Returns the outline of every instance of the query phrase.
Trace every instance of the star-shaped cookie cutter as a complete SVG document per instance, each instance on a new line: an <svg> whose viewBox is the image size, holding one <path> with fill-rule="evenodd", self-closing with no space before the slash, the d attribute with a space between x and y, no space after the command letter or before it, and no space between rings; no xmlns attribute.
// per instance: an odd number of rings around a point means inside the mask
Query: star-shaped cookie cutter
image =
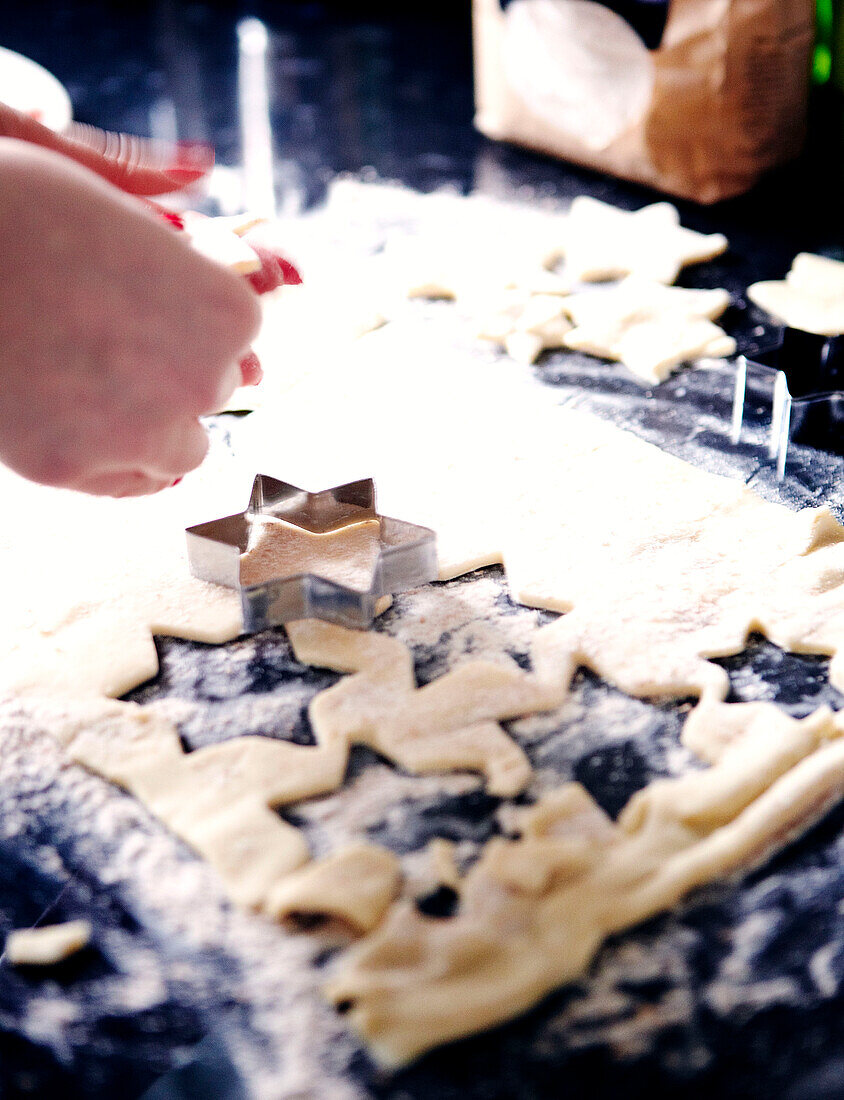
<svg viewBox="0 0 844 1100"><path fill-rule="evenodd" d="M788 448L791 441L844 457L844 336L828 337L785 326L773 345L751 358L746 355L738 357L732 411L732 438L734 445L740 441L743 426L751 415L749 406L762 404L757 413L767 407L768 393L772 392L770 423L767 449L769 458L776 461L777 477L784 478Z"/></svg>
<svg viewBox="0 0 844 1100"><path fill-rule="evenodd" d="M379 599L437 579L436 534L428 528L380 515L376 508L375 484L369 478L313 493L267 475L256 475L247 509L241 512L190 527L186 530L189 567L196 578L238 589L241 597L244 631L250 634L291 621L315 617L357 629L371 626ZM315 535L336 533L372 520L378 522L377 545L368 587L360 590L320 575L318 568L311 572L274 577L256 584L241 583L242 558L249 548L254 517L269 517Z"/></svg>

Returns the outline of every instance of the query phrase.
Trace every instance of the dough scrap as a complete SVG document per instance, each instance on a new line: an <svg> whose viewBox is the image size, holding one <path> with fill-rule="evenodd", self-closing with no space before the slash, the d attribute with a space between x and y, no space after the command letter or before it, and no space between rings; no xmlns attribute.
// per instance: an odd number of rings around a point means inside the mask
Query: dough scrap
<svg viewBox="0 0 844 1100"><path fill-rule="evenodd" d="M550 268L565 256L563 275L568 283L609 280L631 275L665 284L673 284L682 267L714 258L727 250L728 240L721 234L701 234L681 226L677 209L667 201L653 204L634 212L626 211L587 196L578 196L573 201L567 218L562 224L560 242L547 251L543 262Z"/></svg>
<svg viewBox="0 0 844 1100"><path fill-rule="evenodd" d="M704 357L730 356L736 352L736 341L712 322L723 313L730 303L729 292L720 289L700 290L668 287L631 276L611 288L576 294L564 300L563 309L576 326L562 337L563 346L602 357L620 361L645 382L655 384L664 380L678 364Z"/></svg>
<svg viewBox="0 0 844 1100"><path fill-rule="evenodd" d="M399 1067L433 1047L495 1025L526 1011L552 990L583 975L604 939L677 904L692 889L760 862L839 799L844 789L844 745L841 720L826 708L802 721L791 720L771 705L718 705L698 714L696 737L704 723L717 734L721 713L728 709L733 727L740 718L741 733L721 746L710 769L654 782L632 798L614 824L579 783L565 784L524 813L520 839L493 839L459 885L460 907L454 918L428 917L406 900L395 905L381 926L342 959L328 991L383 1066Z"/></svg>
<svg viewBox="0 0 844 1100"><path fill-rule="evenodd" d="M313 698L309 712L317 746L302 746L263 736L243 736L185 754L175 727L148 707L94 698L41 699L30 713L65 747L70 758L127 790L216 869L231 900L277 919L304 914L337 917L360 931L375 924L398 891L400 877L395 857L381 849L353 847L312 863L303 835L274 812L276 808L336 790L343 782L351 744L366 744L414 774L472 769L485 775L490 793L506 796L521 792L531 773L525 754L495 721L553 707L561 703L566 687L548 688L517 667L473 660L417 690L409 649L386 635L351 630L310 619L286 627L298 660L353 674Z"/></svg>
<svg viewBox="0 0 844 1100"><path fill-rule="evenodd" d="M530 766L524 753L500 727L497 721L555 708L564 700L566 685L545 682L519 668L514 662L498 663L476 660L461 665L421 688L416 688L410 653L405 645L380 633L352 631L315 620L306 620L287 627L296 657L305 663L329 667L342 672L357 672L317 695L308 711L317 739L367 745L413 774L470 769L483 774L488 792L506 798L522 791L530 776Z"/></svg>
<svg viewBox="0 0 844 1100"><path fill-rule="evenodd" d="M364 932L375 927L399 892L402 879L399 859L392 852L375 845L358 844L350 846L321 860L311 862L278 883L268 897L266 911L276 920L307 918L315 914L327 919L338 918L356 931Z"/></svg>
<svg viewBox="0 0 844 1100"><path fill-rule="evenodd" d="M833 336L844 333L844 262L809 253L800 253L794 259L790 270L783 281L766 281L753 284L746 290L749 299L785 325L821 335Z"/></svg>
<svg viewBox="0 0 844 1100"><path fill-rule="evenodd" d="M3 956L10 965L43 966L53 965L66 959L89 944L92 934L92 927L89 921L82 919L55 925L48 925L26 929L12 930L6 939Z"/></svg>

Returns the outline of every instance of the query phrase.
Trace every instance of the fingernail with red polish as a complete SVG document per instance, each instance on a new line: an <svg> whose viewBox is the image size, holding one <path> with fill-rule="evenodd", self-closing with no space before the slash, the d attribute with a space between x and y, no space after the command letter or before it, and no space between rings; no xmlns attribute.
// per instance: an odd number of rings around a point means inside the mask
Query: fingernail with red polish
<svg viewBox="0 0 844 1100"><path fill-rule="evenodd" d="M178 179L197 178L211 170L215 162L215 153L213 145L203 142L195 142L181 141L176 143L172 153L172 158L165 170L168 174Z"/></svg>

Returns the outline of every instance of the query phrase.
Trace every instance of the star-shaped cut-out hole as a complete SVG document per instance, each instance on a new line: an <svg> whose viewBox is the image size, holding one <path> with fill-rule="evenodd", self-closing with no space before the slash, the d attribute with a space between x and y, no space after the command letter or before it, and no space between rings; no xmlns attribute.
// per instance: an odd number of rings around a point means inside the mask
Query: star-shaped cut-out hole
<svg viewBox="0 0 844 1100"><path fill-rule="evenodd" d="M256 476L248 508L242 512L187 529L190 570L201 579L240 589L245 631L252 632L299 619L318 618L356 628L369 627L382 598L437 578L436 539L430 529L381 515L376 511L374 483L366 479L314 493L263 475Z"/></svg>

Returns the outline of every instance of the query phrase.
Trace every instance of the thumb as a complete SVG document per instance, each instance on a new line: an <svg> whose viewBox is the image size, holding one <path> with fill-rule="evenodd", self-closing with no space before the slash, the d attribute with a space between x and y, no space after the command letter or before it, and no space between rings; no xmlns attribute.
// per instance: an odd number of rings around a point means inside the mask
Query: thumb
<svg viewBox="0 0 844 1100"><path fill-rule="evenodd" d="M101 152L70 136L58 134L29 116L0 102L0 136L32 143L64 155L98 174L117 187L136 195L153 195L177 190L198 180L210 170L214 162L214 148L202 143L179 143L172 148L172 162L163 167L152 167L122 162L117 156L118 142L113 152L107 148Z"/></svg>

